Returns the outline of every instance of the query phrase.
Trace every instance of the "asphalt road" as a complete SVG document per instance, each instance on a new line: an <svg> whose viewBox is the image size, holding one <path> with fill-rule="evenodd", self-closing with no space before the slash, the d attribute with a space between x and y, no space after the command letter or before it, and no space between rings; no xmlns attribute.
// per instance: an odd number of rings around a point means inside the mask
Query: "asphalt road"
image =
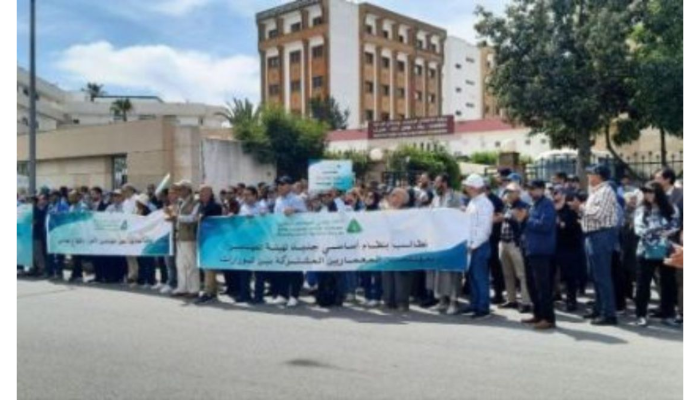
<svg viewBox="0 0 700 400"><path fill-rule="evenodd" d="M224 302L204 307L147 292L100 286L56 284L45 281L17 280L18 332L18 399L286 399L462 399L682 399L683 346L682 332L657 325L641 330L630 326L592 327L576 315L559 314L559 327L555 332L539 333L520 325L519 314L509 311L475 324L463 316L450 317L417 310L405 315L366 311L359 306L329 311L308 305L288 311L270 305L253 307Z"/></svg>

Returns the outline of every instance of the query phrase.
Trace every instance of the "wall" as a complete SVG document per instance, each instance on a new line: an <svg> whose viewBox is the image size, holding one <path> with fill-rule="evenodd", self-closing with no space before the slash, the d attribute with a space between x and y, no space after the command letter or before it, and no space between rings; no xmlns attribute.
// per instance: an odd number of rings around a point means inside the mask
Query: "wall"
<svg viewBox="0 0 700 400"><path fill-rule="evenodd" d="M357 5L343 0L328 0L329 10L329 44L330 93L338 102L341 109L349 109L350 113L348 121L349 128L360 127L360 113L365 112L359 108L360 100L360 87L358 83L360 79L359 32L359 10Z"/></svg>
<svg viewBox="0 0 700 400"><path fill-rule="evenodd" d="M206 138L201 141L200 160L202 181L212 185L217 193L221 189L229 185L233 185L241 182L254 185L261 181L272 182L275 177L275 168L271 165L264 165L259 163L251 156L244 153L240 142L236 141Z"/></svg>

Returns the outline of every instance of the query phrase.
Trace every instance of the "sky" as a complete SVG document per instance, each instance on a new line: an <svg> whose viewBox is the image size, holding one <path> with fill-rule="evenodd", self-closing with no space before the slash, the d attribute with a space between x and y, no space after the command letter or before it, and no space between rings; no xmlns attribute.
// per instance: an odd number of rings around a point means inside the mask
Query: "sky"
<svg viewBox="0 0 700 400"><path fill-rule="evenodd" d="M65 90L80 90L88 81L102 83L109 95L156 95L168 101L222 104L235 97L259 101L259 61L257 49L257 30L254 16L256 12L288 2L284 0L51 0L37 2L37 75ZM447 29L448 33L476 43L474 8L479 4L500 14L508 0L371 0L372 3ZM17 0L17 64L28 68L29 40L29 0Z"/></svg>

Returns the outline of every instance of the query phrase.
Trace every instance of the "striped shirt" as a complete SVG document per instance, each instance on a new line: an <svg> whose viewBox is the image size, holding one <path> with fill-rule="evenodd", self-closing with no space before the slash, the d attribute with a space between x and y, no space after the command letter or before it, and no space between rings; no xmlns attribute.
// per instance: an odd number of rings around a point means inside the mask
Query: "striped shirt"
<svg viewBox="0 0 700 400"><path fill-rule="evenodd" d="M603 182L596 186L591 188L591 193L583 209L582 216L582 224L583 232L589 233L605 229L617 227L619 222L618 205L616 194L607 182Z"/></svg>

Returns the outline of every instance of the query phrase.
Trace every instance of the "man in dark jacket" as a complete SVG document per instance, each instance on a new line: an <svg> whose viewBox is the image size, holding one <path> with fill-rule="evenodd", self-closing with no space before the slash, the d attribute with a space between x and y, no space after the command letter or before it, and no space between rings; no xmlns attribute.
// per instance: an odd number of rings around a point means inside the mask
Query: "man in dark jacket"
<svg viewBox="0 0 700 400"><path fill-rule="evenodd" d="M533 204L529 212L519 211L515 216L524 223L523 235L525 252L527 258L526 271L528 288L533 304L533 318L523 319L524 323L534 324L534 328L541 330L551 329L555 327L555 320L553 296L553 288L554 270L552 261L556 248L556 212L553 202L544 196L546 185L543 180L534 180L528 186L529 194L533 200Z"/></svg>
<svg viewBox="0 0 700 400"><path fill-rule="evenodd" d="M199 210L200 220L208 217L221 216L223 212L222 206L215 201L212 187L208 185L203 185L200 189L199 197L200 205ZM205 304L216 300L217 296L217 283L216 279L217 271L208 269L205 272L205 286L203 294L195 301L195 304Z"/></svg>
<svg viewBox="0 0 700 400"><path fill-rule="evenodd" d="M555 263L564 279L566 287L566 311L572 312L577 310L577 301L576 297L580 278L582 274L581 270L585 268L585 255L583 245L583 234L578 215L567 203L567 196L571 196L573 199L573 194L569 195L565 194L565 189L562 187L555 187L553 191L555 206L557 214L557 237Z"/></svg>

